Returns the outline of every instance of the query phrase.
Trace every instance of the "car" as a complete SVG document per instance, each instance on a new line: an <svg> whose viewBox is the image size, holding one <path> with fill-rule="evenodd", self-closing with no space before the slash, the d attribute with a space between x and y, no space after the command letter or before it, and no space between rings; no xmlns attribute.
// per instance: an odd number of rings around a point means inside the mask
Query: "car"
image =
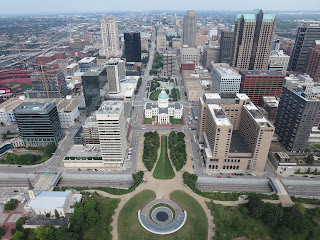
<svg viewBox="0 0 320 240"><path fill-rule="evenodd" d="M191 158L191 161L193 161L193 158Z"/></svg>
<svg viewBox="0 0 320 240"><path fill-rule="evenodd" d="M19 166L19 168L23 166L19 165L18 168Z"/></svg>
<svg viewBox="0 0 320 240"><path fill-rule="evenodd" d="M20 192L18 190L14 190L14 192Z"/></svg>
<svg viewBox="0 0 320 240"><path fill-rule="evenodd" d="M231 176L227 176L227 178L231 178Z"/></svg>
<svg viewBox="0 0 320 240"><path fill-rule="evenodd" d="M222 178L222 176L217 176L217 178Z"/></svg>
<svg viewBox="0 0 320 240"><path fill-rule="evenodd" d="M236 173L232 173L230 174L234 176L235 174Z"/></svg>
<svg viewBox="0 0 320 240"><path fill-rule="evenodd" d="M309 177L306 175L302 176L305 177Z"/></svg>

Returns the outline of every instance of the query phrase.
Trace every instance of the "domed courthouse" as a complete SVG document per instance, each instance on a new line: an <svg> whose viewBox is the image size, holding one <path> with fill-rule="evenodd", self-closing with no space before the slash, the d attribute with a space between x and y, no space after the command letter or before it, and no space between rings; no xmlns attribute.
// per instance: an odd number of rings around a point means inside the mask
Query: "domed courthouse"
<svg viewBox="0 0 320 240"><path fill-rule="evenodd" d="M169 97L167 93L163 90L162 90L158 97L158 99L157 103L149 102L145 104L145 118L150 118L155 117L155 123L164 124L170 124L170 117L173 117L173 119L181 119L183 114L183 106L182 104L178 102L172 103L169 104Z"/></svg>

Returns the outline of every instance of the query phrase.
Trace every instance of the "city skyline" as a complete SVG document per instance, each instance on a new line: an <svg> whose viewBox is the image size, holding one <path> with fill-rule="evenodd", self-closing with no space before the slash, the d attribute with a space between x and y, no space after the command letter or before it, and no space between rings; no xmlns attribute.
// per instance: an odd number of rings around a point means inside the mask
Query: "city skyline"
<svg viewBox="0 0 320 240"><path fill-rule="evenodd" d="M121 5L116 2L112 3L107 3L102 0L92 0L89 5L84 1L77 1L73 0L67 1L58 0L51 4L50 3L44 4L43 1L38 0L34 0L32 5L28 2L17 0L19 1L2 3L0 11L0 15L8 15L39 14L77 13L106 12L114 11L118 12L125 11L147 11L152 10L167 11L171 11L175 10L180 11L185 11L190 9L198 11L228 10L235 11L244 11L256 8L262 9L266 11L298 11L314 11L312 12L320 11L320 4L315 0L306 0L303 5L289 1L281 1L281 2L274 0L266 2L262 2L258 4L252 0L238 2L233 0L226 2L215 3L215 5L211 8L210 6L211 2L207 0L202 0L196 4L192 2L185 2L181 0L175 1L174 2L166 0L160 2L156 4L153 2L149 2L145 0L138 0L133 3L132 1L124 0Z"/></svg>

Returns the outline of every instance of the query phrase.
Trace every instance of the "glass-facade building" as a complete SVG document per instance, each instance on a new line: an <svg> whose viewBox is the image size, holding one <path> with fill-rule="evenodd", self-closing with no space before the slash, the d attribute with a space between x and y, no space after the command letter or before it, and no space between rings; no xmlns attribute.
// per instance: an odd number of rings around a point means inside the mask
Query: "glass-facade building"
<svg viewBox="0 0 320 240"><path fill-rule="evenodd" d="M109 88L108 84L106 68L102 67L103 68L95 68L91 69L86 72L81 76L82 80L83 91L84 95L87 113L87 116L99 109L100 106L102 102L108 99L109 95Z"/></svg>
<svg viewBox="0 0 320 240"><path fill-rule="evenodd" d="M124 33L125 47L125 53L126 61L129 62L141 62L141 45L140 32L130 32L128 33Z"/></svg>
<svg viewBox="0 0 320 240"><path fill-rule="evenodd" d="M27 146L31 146L46 145L50 143L54 143L57 145L59 141L63 138L63 134L60 122L56 105L52 102L24 102L14 109L14 115L16 119L18 125L20 136L26 145Z"/></svg>

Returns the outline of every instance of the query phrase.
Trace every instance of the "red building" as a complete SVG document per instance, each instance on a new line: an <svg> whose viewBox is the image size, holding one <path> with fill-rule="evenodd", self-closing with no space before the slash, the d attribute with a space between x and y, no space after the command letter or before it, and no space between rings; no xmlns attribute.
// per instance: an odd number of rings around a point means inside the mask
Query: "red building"
<svg viewBox="0 0 320 240"><path fill-rule="evenodd" d="M195 70L195 62L190 62L192 61L188 62L181 63L180 68L180 72L184 71L185 70Z"/></svg>
<svg viewBox="0 0 320 240"><path fill-rule="evenodd" d="M259 106L261 102L263 96L275 96L280 97L285 80L285 75L282 75L280 72L267 70L244 70L239 72L241 76L240 93L245 93L255 105Z"/></svg>
<svg viewBox="0 0 320 240"><path fill-rule="evenodd" d="M306 72L309 76L313 78L314 81L320 82L320 40L319 40L314 41L314 42L309 50L307 57L306 64Z"/></svg>

